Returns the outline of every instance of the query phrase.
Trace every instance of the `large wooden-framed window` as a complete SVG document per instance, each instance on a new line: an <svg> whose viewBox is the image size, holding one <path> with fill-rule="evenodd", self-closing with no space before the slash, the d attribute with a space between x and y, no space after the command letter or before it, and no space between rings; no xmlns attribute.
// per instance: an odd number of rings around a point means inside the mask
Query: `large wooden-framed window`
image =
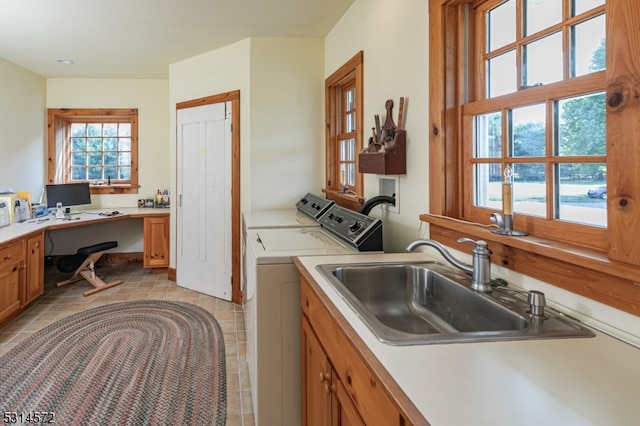
<svg viewBox="0 0 640 426"><path fill-rule="evenodd" d="M465 62L468 70L479 70L472 75L474 93L468 93L468 101L462 105L462 181L469 183L464 186L462 218L476 222L486 222L491 212L502 211L502 184L504 172L509 169L513 182L513 206L515 227L538 235L606 250L606 196L589 197L588 190L606 186L605 47L605 19L604 0L592 0L586 3L573 0L539 1L522 0L488 0L469 13L475 18L474 32L468 34L475 51Z"/></svg>
<svg viewBox="0 0 640 426"><path fill-rule="evenodd" d="M358 153L362 151L363 143L363 54L361 51L325 80L326 128L326 184L325 191L327 198L335 200L339 204L352 209L358 210L363 200L363 188L362 175L358 173L357 162Z"/></svg>
<svg viewBox="0 0 640 426"><path fill-rule="evenodd" d="M456 238L465 235L488 240L495 263L640 316L640 291L634 283L640 282L640 204L640 176L633 165L640 157L638 144L640 108L633 82L640 78L640 60L640 45L635 28L640 24L640 4L623 0L559 0L555 1L499 0L436 0L430 2L430 213L420 217L430 223L431 236L459 249ZM530 232L525 238L491 234L489 214L502 211L500 187L503 172L508 165L514 174L515 228ZM604 188L604 195L588 196L589 189Z"/></svg>
<svg viewBox="0 0 640 426"><path fill-rule="evenodd" d="M92 194L121 193L138 193L138 113L137 109L48 109L48 183L66 183L89 182Z"/></svg>

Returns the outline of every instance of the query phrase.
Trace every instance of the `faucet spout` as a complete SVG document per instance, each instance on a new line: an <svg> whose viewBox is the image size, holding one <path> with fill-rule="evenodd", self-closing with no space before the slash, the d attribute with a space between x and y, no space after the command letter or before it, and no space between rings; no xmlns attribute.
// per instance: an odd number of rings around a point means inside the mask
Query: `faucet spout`
<svg viewBox="0 0 640 426"><path fill-rule="evenodd" d="M490 258L491 252L487 247L487 243L481 240L475 241L468 238L461 238L457 242L472 242L475 246L472 250L472 266L463 263L458 260L441 244L435 240L427 239L416 240L409 245L406 250L411 253L421 246L429 246L434 248L453 266L471 275L472 279L471 288L478 291L485 292L492 292L491 282L490 264Z"/></svg>
<svg viewBox="0 0 640 426"><path fill-rule="evenodd" d="M424 239L420 240L417 240L411 243L405 250L409 252L414 252L418 247L423 246L428 246L434 248L451 264L457 268L469 274L473 274L473 268L470 266L461 262L454 257L447 249L447 248L437 241L429 239Z"/></svg>

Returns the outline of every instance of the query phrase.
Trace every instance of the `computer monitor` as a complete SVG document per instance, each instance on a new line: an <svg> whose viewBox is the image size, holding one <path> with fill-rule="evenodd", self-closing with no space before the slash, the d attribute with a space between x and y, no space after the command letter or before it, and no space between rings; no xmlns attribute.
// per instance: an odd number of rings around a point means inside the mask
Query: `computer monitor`
<svg viewBox="0 0 640 426"><path fill-rule="evenodd" d="M57 203L62 203L63 207L66 207L80 205L90 205L91 203L90 188L88 183L84 182L85 183L60 184L56 184L46 185L46 196L48 208L55 208Z"/></svg>

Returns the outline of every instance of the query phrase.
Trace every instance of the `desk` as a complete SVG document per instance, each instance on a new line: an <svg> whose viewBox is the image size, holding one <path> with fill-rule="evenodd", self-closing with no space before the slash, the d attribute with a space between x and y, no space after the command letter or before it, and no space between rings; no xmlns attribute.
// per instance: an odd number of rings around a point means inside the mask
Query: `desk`
<svg viewBox="0 0 640 426"><path fill-rule="evenodd" d="M58 219L52 216L35 219L0 228L0 327L9 321L25 309L36 298L44 292L45 232L103 224L117 223L129 219L142 219L143 231L143 267L165 270L169 265L169 209L119 208L86 210L63 219ZM110 212L116 210L121 213L113 216L100 215L101 212ZM64 254L73 254L83 244L74 244L72 252Z"/></svg>

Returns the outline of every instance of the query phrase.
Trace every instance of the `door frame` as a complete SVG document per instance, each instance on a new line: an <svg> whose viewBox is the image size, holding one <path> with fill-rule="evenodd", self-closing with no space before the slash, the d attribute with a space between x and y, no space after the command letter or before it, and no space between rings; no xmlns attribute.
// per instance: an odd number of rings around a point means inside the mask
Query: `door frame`
<svg viewBox="0 0 640 426"><path fill-rule="evenodd" d="M231 301L241 305L243 296L240 287L240 212L241 214L240 205L240 90L228 92L187 101L176 103L176 116L178 110L183 109L218 103L231 102L231 157L231 222L232 226L231 235L231 255L232 263L231 267L232 283ZM176 173L178 169L178 165L176 165Z"/></svg>

